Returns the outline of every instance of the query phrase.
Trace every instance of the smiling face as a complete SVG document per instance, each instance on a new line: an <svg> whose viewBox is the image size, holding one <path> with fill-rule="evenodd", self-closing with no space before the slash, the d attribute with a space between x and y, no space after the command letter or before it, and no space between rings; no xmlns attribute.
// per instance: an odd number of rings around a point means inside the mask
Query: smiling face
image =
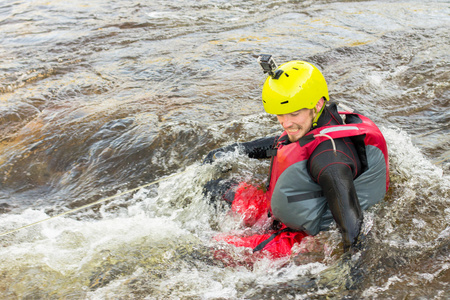
<svg viewBox="0 0 450 300"><path fill-rule="evenodd" d="M278 120L284 129L287 133L290 141L295 142L297 141L302 137L310 130L314 116L314 109L303 109L289 114L277 115Z"/></svg>
<svg viewBox="0 0 450 300"><path fill-rule="evenodd" d="M324 103L323 98L316 105L315 109L303 109L287 114L277 115L278 120L284 129L287 133L288 137L291 142L296 142L307 133L309 132L312 126L313 121L317 114L321 109Z"/></svg>

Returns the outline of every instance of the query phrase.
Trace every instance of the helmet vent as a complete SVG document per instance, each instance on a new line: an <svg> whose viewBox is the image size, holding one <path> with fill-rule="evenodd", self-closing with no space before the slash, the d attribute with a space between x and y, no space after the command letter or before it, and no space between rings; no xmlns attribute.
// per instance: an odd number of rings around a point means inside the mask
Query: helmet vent
<svg viewBox="0 0 450 300"><path fill-rule="evenodd" d="M286 104L290 102L288 101L284 101L284 102L279 103L281 104Z"/></svg>
<svg viewBox="0 0 450 300"><path fill-rule="evenodd" d="M293 67L293 69L298 71L300 69Z"/></svg>
<svg viewBox="0 0 450 300"><path fill-rule="evenodd" d="M286 77L289 77L289 74L285 72Z"/></svg>

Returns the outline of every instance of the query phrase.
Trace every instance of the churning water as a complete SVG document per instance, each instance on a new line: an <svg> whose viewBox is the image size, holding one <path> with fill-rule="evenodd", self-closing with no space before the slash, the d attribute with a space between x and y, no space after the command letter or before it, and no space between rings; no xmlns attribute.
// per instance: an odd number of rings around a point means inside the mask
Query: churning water
<svg viewBox="0 0 450 300"><path fill-rule="evenodd" d="M0 294L2 299L353 299L448 299L450 292L450 251L449 50L450 7L447 1L347 1L254 0L248 1L196 0L176 1L72 0L17 0L0 2L0 232L6 232L75 209L76 211L0 237ZM252 160L234 152L212 165L201 165L202 158L212 149L239 141L246 141L281 132L275 119L264 113L259 96L265 78L255 60L260 53L272 53L279 64L296 58L317 64L327 79L332 100L351 106L372 118L385 134L390 154L391 186L384 202L365 214L364 230L368 233L364 250L350 258L342 257L339 233L334 229L307 240L298 247L310 252L278 261L249 256L248 249L234 249L213 240L215 234L239 229L239 222L228 215L225 207L211 205L203 194L203 184L222 175L251 182L264 182L269 162ZM79 207L172 175L167 179L79 211ZM216 259L219 251L228 253L228 261Z"/></svg>

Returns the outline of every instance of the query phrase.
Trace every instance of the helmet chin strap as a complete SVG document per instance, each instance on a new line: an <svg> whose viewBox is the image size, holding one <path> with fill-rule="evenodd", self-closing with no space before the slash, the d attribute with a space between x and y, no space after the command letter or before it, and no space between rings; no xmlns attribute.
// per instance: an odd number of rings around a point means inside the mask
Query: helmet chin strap
<svg viewBox="0 0 450 300"><path fill-rule="evenodd" d="M318 113L316 107L314 107L314 111L316 114L316 115L313 120L312 124L312 128L316 127L317 126L317 122L323 111L325 106L325 103L323 103L323 104L320 111Z"/></svg>

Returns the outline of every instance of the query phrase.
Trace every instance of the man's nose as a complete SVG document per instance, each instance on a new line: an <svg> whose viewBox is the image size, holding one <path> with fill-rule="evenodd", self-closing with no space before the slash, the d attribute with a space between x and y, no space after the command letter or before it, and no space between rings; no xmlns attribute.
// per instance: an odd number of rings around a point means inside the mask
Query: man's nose
<svg viewBox="0 0 450 300"><path fill-rule="evenodd" d="M292 123L292 118L291 118L287 115L283 115L282 121L282 125L284 128L288 128L292 126L293 122Z"/></svg>

